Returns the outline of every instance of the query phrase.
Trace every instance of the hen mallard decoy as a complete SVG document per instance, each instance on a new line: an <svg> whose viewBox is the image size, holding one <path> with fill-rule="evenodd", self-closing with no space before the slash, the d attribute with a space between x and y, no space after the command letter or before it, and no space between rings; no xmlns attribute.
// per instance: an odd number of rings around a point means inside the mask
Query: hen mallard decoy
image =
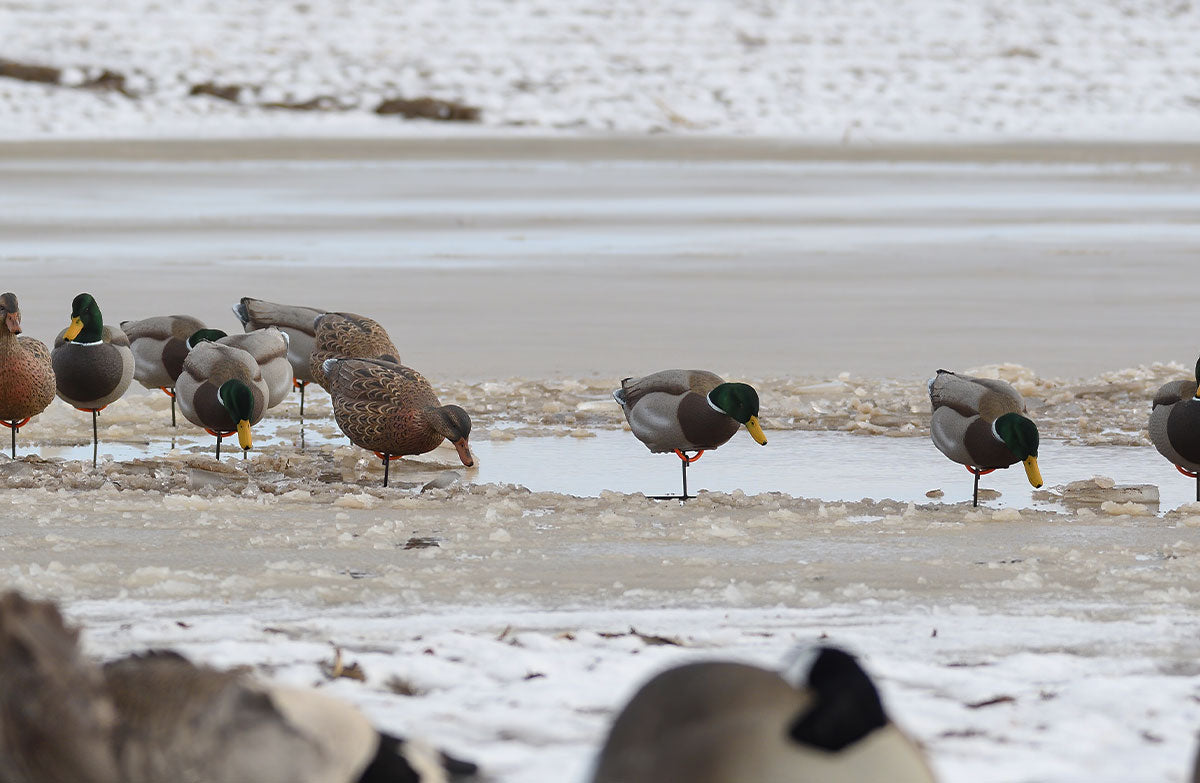
<svg viewBox="0 0 1200 783"><path fill-rule="evenodd" d="M97 465L98 445L97 415L100 411L123 395L133 380L135 363L127 336L121 329L104 324L102 314L94 298L89 293L80 293L72 302L71 321L68 327L57 336L51 356L55 374L57 395L77 409L91 413L93 422L93 466Z"/></svg>
<svg viewBox="0 0 1200 783"><path fill-rule="evenodd" d="M295 387L300 390L300 417L304 416L304 398L306 385L313 381L310 368L315 332L314 319L325 313L324 309L274 303L244 296L232 310L247 332L273 326L277 327L287 335L289 340L287 358L292 367Z"/></svg>
<svg viewBox="0 0 1200 783"><path fill-rule="evenodd" d="M68 628L53 603L29 601L15 592L0 596L0 768L9 783L163 783L167 781L205 781L209 783L367 783L372 780L405 783L444 783L449 775L475 775L476 765L450 757L419 743L380 733L355 707L317 691L259 682L243 669L229 671L196 665L176 653L159 652L130 656L98 667L80 654L76 630Z"/></svg>
<svg viewBox="0 0 1200 783"><path fill-rule="evenodd" d="M12 457L16 458L16 432L33 416L40 414L54 398L56 389L55 378L50 352L44 343L31 337L21 336L21 316L16 294L10 292L0 294L0 422L11 429Z"/></svg>
<svg viewBox="0 0 1200 783"><path fill-rule="evenodd" d="M353 358L374 359L400 365L399 353L386 331L379 323L369 318L351 313L327 313L317 318L310 372L313 380L329 391L323 366L327 359Z"/></svg>
<svg viewBox="0 0 1200 783"><path fill-rule="evenodd" d="M1197 500L1200 501L1200 388L1196 379L1185 379L1167 383L1158 390L1153 400L1148 429L1151 441L1160 454L1169 460L1182 473L1197 480ZM1200 360L1195 367L1200 379Z"/></svg>
<svg viewBox="0 0 1200 783"><path fill-rule="evenodd" d="M148 389L159 389L171 397L172 427L176 426L176 408L174 387L188 352L187 340L194 332L205 328L205 324L197 318L185 315L169 315L120 322L120 327L128 337L135 362L134 379Z"/></svg>
<svg viewBox="0 0 1200 783"><path fill-rule="evenodd" d="M202 341L191 349L176 384L176 392L182 414L191 422L205 429L216 437L216 455L219 460L222 439L236 432L244 455L252 446L251 427L262 419L269 396L269 390L253 357L244 350L214 342Z"/></svg>
<svg viewBox="0 0 1200 783"><path fill-rule="evenodd" d="M759 399L756 389L745 383L727 383L714 373L702 370L684 370L677 369L657 372L640 378L624 378L613 396L621 407L634 435L654 453L674 452L682 461L683 493L679 498L687 500L687 466L707 450L714 449L727 442L743 424L757 443L766 446L767 440L758 421ZM687 456L690 451L700 452L693 457Z"/></svg>
<svg viewBox="0 0 1200 783"><path fill-rule="evenodd" d="M189 338L189 348L205 340L238 348L250 354L258 364L269 391L268 409L275 407L287 397L294 385L294 375L288 356L289 338L287 333L277 327L267 327L242 334L227 335L224 331L214 329L201 329Z"/></svg>
<svg viewBox="0 0 1200 783"><path fill-rule="evenodd" d="M852 656L836 648L822 647L809 651L784 674L741 663L709 662L688 664L661 673L644 685L617 717L597 761L591 783L809 783L861 783L865 781L888 781L892 783L932 783L934 777L918 746L889 720L874 684Z"/></svg>
<svg viewBox="0 0 1200 783"><path fill-rule="evenodd" d="M931 434L934 445L950 459L967 467L974 476L973 506L977 506L979 475L1022 462L1030 483L1035 489L1044 485L1037 460L1039 436L1036 424L1026 416L1027 408L1021 395L1009 384L1002 380L970 377L939 369L928 385L932 407Z"/></svg>
<svg viewBox="0 0 1200 783"><path fill-rule="evenodd" d="M342 432L356 445L372 451L383 460L385 487L388 482L388 468L390 459L429 452L446 440L454 444L463 465L471 468L475 462L468 443L472 422L465 410L456 405L441 405L430 384L419 372L398 364L372 359L327 359L323 368L337 423Z"/></svg>

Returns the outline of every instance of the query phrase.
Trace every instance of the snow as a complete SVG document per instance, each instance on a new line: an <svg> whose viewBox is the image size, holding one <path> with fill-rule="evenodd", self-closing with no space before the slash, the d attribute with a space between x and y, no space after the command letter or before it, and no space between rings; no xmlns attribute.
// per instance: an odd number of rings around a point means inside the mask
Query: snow
<svg viewBox="0 0 1200 783"><path fill-rule="evenodd" d="M32 3L4 0L0 5L3 58L68 70L62 82L81 85L107 68L126 76L125 92L0 80L0 135L6 138L95 137L375 136L460 133L465 129L377 116L372 111L382 98L432 96L481 108L483 132L763 135L852 143L906 140L1119 139L1195 139L1200 125L1200 9L1182 0L1015 0L1003 3L944 0L816 0L800 3L781 0L678 0L591 2L583 0L464 0L360 1L115 0L101 4L78 0ZM265 101L309 101L325 95L348 107L341 113L260 108ZM188 93L204 83L245 86L236 102Z"/></svg>

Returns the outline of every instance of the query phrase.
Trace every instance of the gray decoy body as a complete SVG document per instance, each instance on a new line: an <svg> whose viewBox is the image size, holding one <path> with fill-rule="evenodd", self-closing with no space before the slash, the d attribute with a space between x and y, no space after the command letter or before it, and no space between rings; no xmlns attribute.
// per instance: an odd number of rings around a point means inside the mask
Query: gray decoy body
<svg viewBox="0 0 1200 783"><path fill-rule="evenodd" d="M717 375L708 371L675 369L657 372L643 377L622 379L621 388L613 392L614 399L620 404L634 435L654 453L714 449L730 440L741 425L745 425L757 442L765 445L766 441L758 421L758 397L752 388L744 384L727 384ZM713 397L724 388L734 388L735 392L746 396L745 405L740 405L732 412L722 410Z"/></svg>
<svg viewBox="0 0 1200 783"><path fill-rule="evenodd" d="M935 780L918 746L887 719L873 685L849 655L825 647L817 652L812 670L801 675L806 681L794 685L778 673L746 664L719 662L688 664L659 674L642 687L616 719L595 766L592 783L930 783ZM819 663L829 656L840 656L839 660ZM820 665L835 672L818 673Z"/></svg>
<svg viewBox="0 0 1200 783"><path fill-rule="evenodd" d="M204 341L191 349L176 384L176 397L185 418L198 426L217 432L226 433L237 431L242 435L240 421L247 430L242 445L243 450L249 448L249 428L260 421L265 411L269 397L269 390L257 363L249 353L233 346ZM221 399L220 391L228 382L240 382L248 389L252 399L241 419L235 420Z"/></svg>
<svg viewBox="0 0 1200 783"><path fill-rule="evenodd" d="M1151 441L1159 453L1175 465L1195 473L1200 472L1200 401L1197 397L1198 389L1197 381L1188 379L1170 382L1160 387L1153 400L1148 430ZM1196 369L1200 373L1200 361Z"/></svg>
<svg viewBox="0 0 1200 783"><path fill-rule="evenodd" d="M78 409L100 409L117 400L125 393L134 377L135 362L128 337L120 328L102 324L100 311L88 294L80 294L73 303L72 324L57 335L51 356L55 374L57 396ZM89 303L82 305L82 315L75 313L81 309L74 305L85 297Z"/></svg>
<svg viewBox="0 0 1200 783"><path fill-rule="evenodd" d="M197 318L185 315L169 315L121 322L120 326L128 338L135 362L134 379L148 389L173 389L188 353L187 340L196 331L205 328L205 324Z"/></svg>
<svg viewBox="0 0 1200 783"><path fill-rule="evenodd" d="M326 360L349 358L373 359L398 365L401 363L398 351L385 329L375 320L355 313L325 313L317 318L313 350L311 356L310 374L314 381L329 390L323 367Z"/></svg>
<svg viewBox="0 0 1200 783"><path fill-rule="evenodd" d="M288 333L276 327L267 327L243 334L234 334L221 338L216 342L244 350L255 359L269 390L267 408L273 408L282 402L293 389L294 372L289 358L290 340Z"/></svg>
<svg viewBox="0 0 1200 783"><path fill-rule="evenodd" d="M243 296L238 304L233 306L233 311L247 332L274 326L287 334L289 341L287 355L295 379L302 383L312 382L313 378L310 372L310 360L314 345L315 319L326 312L322 309L303 306L280 304Z"/></svg>
<svg viewBox="0 0 1200 783"><path fill-rule="evenodd" d="M472 775L476 765L446 756L426 746L379 733L356 708L319 692L262 683L243 670L224 671L194 664L175 653L157 652L123 658L99 668L79 655L76 631L66 628L53 604L28 601L13 592L0 597L0 729L0 778L7 783L378 783L445 783L451 774Z"/></svg>

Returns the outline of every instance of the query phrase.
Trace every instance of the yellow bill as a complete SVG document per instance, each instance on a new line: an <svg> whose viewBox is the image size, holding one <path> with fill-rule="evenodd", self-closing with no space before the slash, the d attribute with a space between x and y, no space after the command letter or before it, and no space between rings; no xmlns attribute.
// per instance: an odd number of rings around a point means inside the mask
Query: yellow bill
<svg viewBox="0 0 1200 783"><path fill-rule="evenodd" d="M1023 461L1024 467L1029 481L1034 488L1039 488L1043 486L1043 481L1038 464L1036 456L1030 456Z"/></svg>
<svg viewBox="0 0 1200 783"><path fill-rule="evenodd" d="M252 443L250 424L248 420L244 419L237 422L237 432L240 446L244 450L251 449Z"/></svg>
<svg viewBox="0 0 1200 783"><path fill-rule="evenodd" d="M73 340L83 329L84 325L81 319L77 317L73 317L64 334L64 338L68 340Z"/></svg>
<svg viewBox="0 0 1200 783"><path fill-rule="evenodd" d="M762 445L767 445L767 440L758 420L757 416L751 416L745 425L747 429L756 442Z"/></svg>

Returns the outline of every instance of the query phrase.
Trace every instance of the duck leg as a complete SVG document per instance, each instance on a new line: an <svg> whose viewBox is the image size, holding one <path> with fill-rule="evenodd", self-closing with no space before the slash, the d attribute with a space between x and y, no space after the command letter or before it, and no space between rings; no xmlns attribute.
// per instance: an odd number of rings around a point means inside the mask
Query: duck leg
<svg viewBox="0 0 1200 783"><path fill-rule="evenodd" d="M16 460L16 436L19 425L15 419L8 424L11 430L11 451L12 459Z"/></svg>
<svg viewBox="0 0 1200 783"><path fill-rule="evenodd" d="M383 486L387 488L389 477L390 455L384 454L382 457L384 469L384 475Z"/></svg>
<svg viewBox="0 0 1200 783"><path fill-rule="evenodd" d="M973 503L973 507L978 507L978 498L979 482L980 472L976 471L972 471L974 478Z"/></svg>
<svg viewBox="0 0 1200 783"><path fill-rule="evenodd" d="M681 499L685 500L689 498L687 484L687 470L689 463L687 459L681 460L682 470L682 492Z"/></svg>
<svg viewBox="0 0 1200 783"><path fill-rule="evenodd" d="M172 427L177 427L176 410L176 401L175 396L172 392L171 397L171 401Z"/></svg>
<svg viewBox="0 0 1200 783"><path fill-rule="evenodd" d="M97 467L98 447L98 427L97 422L99 409L92 409L93 427L93 467Z"/></svg>
<svg viewBox="0 0 1200 783"><path fill-rule="evenodd" d="M219 433L216 436L217 439L216 444L216 458L219 462L220 456L220 452L223 435Z"/></svg>

